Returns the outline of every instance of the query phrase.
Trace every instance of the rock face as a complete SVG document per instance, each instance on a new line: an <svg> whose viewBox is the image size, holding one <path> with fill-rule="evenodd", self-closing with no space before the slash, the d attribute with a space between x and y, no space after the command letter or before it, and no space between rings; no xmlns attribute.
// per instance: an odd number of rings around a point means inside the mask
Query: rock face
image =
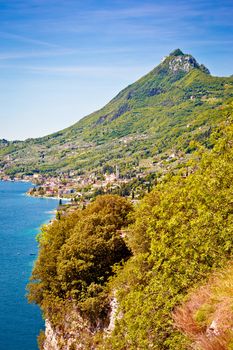
<svg viewBox="0 0 233 350"><path fill-rule="evenodd" d="M110 303L110 307L109 320L109 324L106 330L107 333L111 333L114 329L115 325L115 320L116 322L117 317L118 301L116 297L115 296L111 299ZM119 314L118 317L119 319Z"/></svg>
<svg viewBox="0 0 233 350"><path fill-rule="evenodd" d="M78 312L74 309L71 313L67 314L62 321L62 325L53 326L49 320L47 319L45 323L45 338L42 350L83 350L88 348L87 341L96 331L90 329L90 325L80 316ZM89 348L94 349L91 345Z"/></svg>
<svg viewBox="0 0 233 350"><path fill-rule="evenodd" d="M175 52L175 56L172 52L172 54L170 54L169 69L173 72L175 73L179 71L184 71L182 72L188 73L191 69L196 68L200 69L201 70L206 73L210 74L209 70L203 65L199 65L195 58L190 55L184 55L180 50L181 54L178 55L177 52L179 50L176 50Z"/></svg>
<svg viewBox="0 0 233 350"><path fill-rule="evenodd" d="M216 336L220 335L219 328L218 330L218 325L216 321L217 320L213 320L210 325L207 329L206 334L210 337Z"/></svg>
<svg viewBox="0 0 233 350"><path fill-rule="evenodd" d="M117 315L118 303L114 292L112 297L109 301L109 311L107 316L105 320L97 320L95 326L91 325L89 321L85 320L80 314L78 310L74 307L66 313L63 313L62 318L60 324L55 326L51 323L49 319L46 319L45 324L45 338L41 350L95 350L96 347L94 338L98 331L102 332L103 337L107 337L113 330L115 326L115 319L122 316Z"/></svg>
<svg viewBox="0 0 233 350"><path fill-rule="evenodd" d="M56 331L52 327L49 321L47 319L45 322L45 335L44 350L59 350L58 339L58 335Z"/></svg>

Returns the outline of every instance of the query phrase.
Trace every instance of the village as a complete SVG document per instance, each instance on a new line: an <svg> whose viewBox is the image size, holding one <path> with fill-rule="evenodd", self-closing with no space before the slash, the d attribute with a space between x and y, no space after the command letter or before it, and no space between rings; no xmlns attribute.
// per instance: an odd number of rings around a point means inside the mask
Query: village
<svg viewBox="0 0 233 350"><path fill-rule="evenodd" d="M107 165L100 171L79 174L80 172L73 170L58 173L50 174L43 173L23 174L13 176L7 174L2 170L0 170L0 180L5 181L21 181L31 183L32 187L28 190L27 195L35 197L46 198L55 198L60 200L60 204L66 200L72 203L73 206L85 206L98 195L110 193L128 197L132 200L137 200L143 197L145 193L149 191L161 177L171 168L175 169L179 165L185 161L183 154L176 152L172 152L167 154L164 158L152 159L141 159L137 167L135 167L127 173L121 173L119 165L111 166Z"/></svg>
<svg viewBox="0 0 233 350"><path fill-rule="evenodd" d="M107 173L103 175L93 173L86 175L78 175L71 171L71 172L59 174L58 176L48 176L41 174L34 174L30 180L35 186L28 191L28 195L29 194L33 196L63 198L67 199L71 199L78 202L81 198L91 196L96 192L102 191L107 188L111 187L113 189L117 187L121 184L127 182L127 180L120 177L119 173L119 169L117 166L115 173Z"/></svg>
<svg viewBox="0 0 233 350"><path fill-rule="evenodd" d="M92 196L96 192L100 192L111 189L113 190L130 181L130 179L122 178L120 176L119 168L116 166L115 172L100 174L93 173L86 175L77 175L72 171L51 176L49 175L37 173L30 175L12 176L4 174L4 172L0 170L0 181L20 181L32 183L34 186L29 189L27 193L28 195L36 197L51 197L61 199L63 198L78 201L79 199L88 195Z"/></svg>

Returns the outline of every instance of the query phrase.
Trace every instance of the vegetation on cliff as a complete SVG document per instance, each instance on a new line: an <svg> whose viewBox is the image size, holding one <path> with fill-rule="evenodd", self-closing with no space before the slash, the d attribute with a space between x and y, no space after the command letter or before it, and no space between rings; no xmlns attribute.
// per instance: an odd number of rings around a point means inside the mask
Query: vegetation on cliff
<svg viewBox="0 0 233 350"><path fill-rule="evenodd" d="M135 213L135 222L130 228L128 241L135 255L125 265L113 282L113 286L118 291L119 313L125 315L117 320L115 328L107 343L106 349L166 349L179 350L188 348L189 342L174 326L172 315L173 309L184 299L190 288L200 285L212 271L224 266L233 258L233 220L232 216L233 152L232 148L233 130L232 125L228 119L224 128L214 136L219 139L212 151L199 152L197 163L193 164L191 174L187 177L182 174L168 178L143 199ZM232 311L229 307L229 312L232 318Z"/></svg>
<svg viewBox="0 0 233 350"><path fill-rule="evenodd" d="M78 311L91 324L95 326L83 344L83 349L89 349L91 344L97 349L111 349L115 350L132 349L177 350L188 349L194 338L181 333L182 328L177 320L175 326L173 313L177 306L183 302L191 289L205 283L212 272L225 267L233 257L233 231L232 210L233 158L232 141L233 137L232 116L233 105L230 101L226 106L220 109L219 113L225 116L225 121L216 126L210 137L207 147L200 146L191 162L177 174L167 174L133 211L131 204L117 196L100 196L84 210L79 210L45 228L39 237L40 251L33 273L29 296L30 300L39 303L47 316L56 324L63 321L57 318L68 313L71 305L76 306ZM109 300L113 295L117 298L118 304L114 330L106 337L101 333L109 321ZM82 334L78 334L73 346L82 343ZM205 313L202 318L201 310L199 319L205 323L209 320ZM228 312L232 318L232 311L230 306ZM199 344L199 349L208 349L203 347ZM230 349L227 345L221 349Z"/></svg>
<svg viewBox="0 0 233 350"><path fill-rule="evenodd" d="M227 349L231 350L233 346L233 268L232 262L223 269L213 274L206 284L194 289L188 296L183 304L176 309L173 316L177 328L189 337L193 344L193 347L198 347L204 350L222 350Z"/></svg>
<svg viewBox="0 0 233 350"><path fill-rule="evenodd" d="M129 224L128 214L132 209L132 205L125 199L118 196L108 195L98 197L95 202L91 203L87 208L78 210L44 227L38 238L40 249L39 255L35 265L29 286L30 293L28 299L40 305L44 311L46 315L50 314L51 308L55 307L66 300L71 301L78 305L81 312L89 317L94 323L107 312L106 306L109 302L106 298L106 282L113 273L114 266L129 258L130 252L121 236L121 229ZM55 322L58 320L54 314Z"/></svg>

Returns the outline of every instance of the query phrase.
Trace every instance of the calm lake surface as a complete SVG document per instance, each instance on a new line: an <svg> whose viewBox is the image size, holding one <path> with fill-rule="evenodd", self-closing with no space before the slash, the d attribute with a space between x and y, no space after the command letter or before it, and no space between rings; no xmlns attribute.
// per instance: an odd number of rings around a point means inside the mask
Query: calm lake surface
<svg viewBox="0 0 233 350"><path fill-rule="evenodd" d="M37 350L37 336L40 329L43 329L44 325L38 306L28 304L25 297L26 293L25 289L29 279L31 271L37 252L37 243L35 240L36 235L39 231L39 227L44 223L48 222L53 216L52 211L58 206L58 201L51 199L42 199L27 197L24 194L30 186L28 183L0 182L0 285L0 350Z"/></svg>

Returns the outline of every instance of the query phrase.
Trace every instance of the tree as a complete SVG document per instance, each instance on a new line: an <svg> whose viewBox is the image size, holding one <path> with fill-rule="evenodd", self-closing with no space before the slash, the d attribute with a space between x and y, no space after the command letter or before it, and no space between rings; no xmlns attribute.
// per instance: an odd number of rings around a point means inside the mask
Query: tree
<svg viewBox="0 0 233 350"><path fill-rule="evenodd" d="M106 195L97 197L97 199L82 210L78 209L76 212L61 218L43 229L39 237L40 252L32 274L32 281L29 285L29 299L41 305L46 305L46 301L52 294L55 301L57 297L63 299L71 297L78 302L83 302L89 297L90 287L92 291L94 285L100 286L96 290L102 291L104 285L113 272L114 265L122 260L127 260L131 253L127 247L120 233L121 228L128 225L130 221L128 214L132 209L132 205L125 199L115 195Z"/></svg>

